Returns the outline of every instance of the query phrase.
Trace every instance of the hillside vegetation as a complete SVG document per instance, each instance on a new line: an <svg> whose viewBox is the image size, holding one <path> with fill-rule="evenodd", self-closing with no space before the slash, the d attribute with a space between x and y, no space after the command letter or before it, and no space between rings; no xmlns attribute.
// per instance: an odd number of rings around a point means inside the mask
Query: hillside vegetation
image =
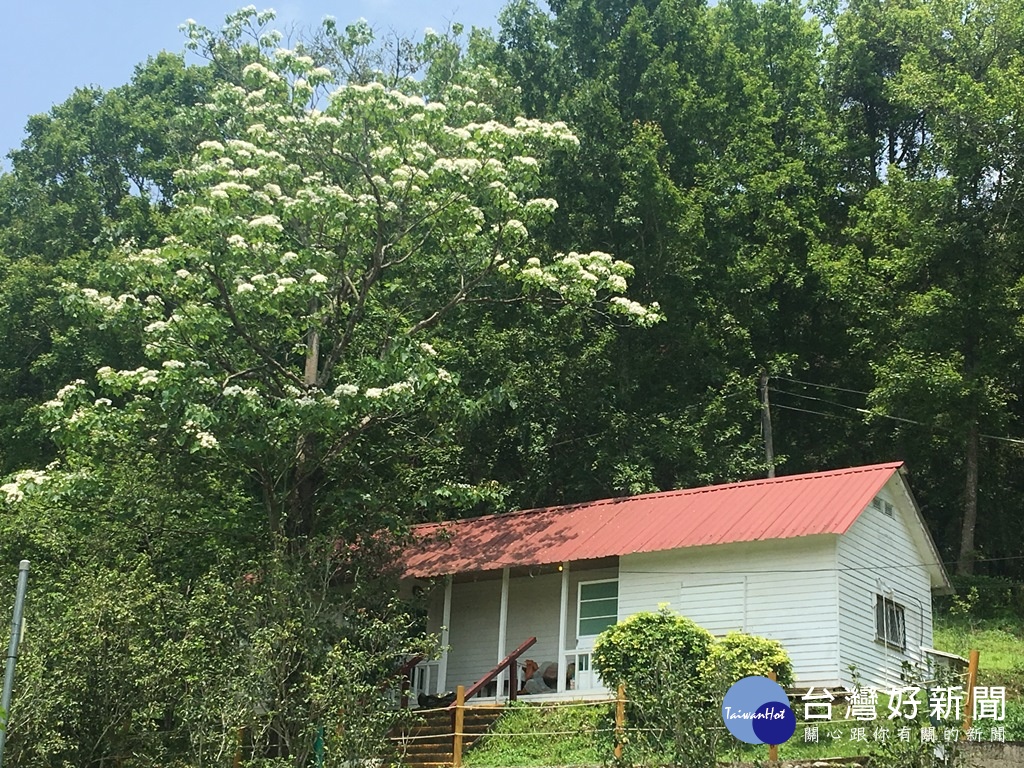
<svg viewBox="0 0 1024 768"><path fill-rule="evenodd" d="M30 618L7 745L12 763L43 766L229 765L306 767L322 749L337 764L377 757L393 721L388 683L409 654L430 653L421 606L401 599L396 587L402 542L412 523L764 476L902 459L943 561L960 575L1024 578L1024 401L1024 214L1024 6L1005 0L855 0L842 4L741 0L511 0L493 29L376 36L367 21L275 33L273 12L252 9L183 26L184 55L154 52L120 88L81 87L46 114L31 116L0 188L0 562L32 561ZM986 624L1008 665L1015 649ZM769 416L775 454L766 455Z"/></svg>

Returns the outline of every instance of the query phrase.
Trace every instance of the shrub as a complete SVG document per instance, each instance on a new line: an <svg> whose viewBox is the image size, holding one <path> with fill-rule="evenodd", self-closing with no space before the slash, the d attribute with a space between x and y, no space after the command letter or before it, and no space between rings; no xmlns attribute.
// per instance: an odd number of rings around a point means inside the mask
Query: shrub
<svg viewBox="0 0 1024 768"><path fill-rule="evenodd" d="M664 607L657 612L639 613L611 627L600 635L594 647L593 662L603 682L613 690L621 681L631 690L640 690L648 686L653 676L670 672L674 677L681 676L693 682L702 683L704 663L715 640L709 632L687 618L675 614Z"/></svg>
<svg viewBox="0 0 1024 768"><path fill-rule="evenodd" d="M709 661L709 674L716 674L727 686L744 677L754 675L769 676L769 672L774 672L777 680L783 687L792 686L794 682L792 664L786 651L778 641L740 632L731 632L711 646Z"/></svg>
<svg viewBox="0 0 1024 768"><path fill-rule="evenodd" d="M717 744L721 736L719 713L720 703L714 700L706 671L706 663L714 640L711 634L690 620L662 608L657 613L641 613L608 629L598 637L593 654L594 665L606 685L613 688L624 682L627 692L627 733L623 758L625 764L670 764L692 768L711 768L716 764Z"/></svg>

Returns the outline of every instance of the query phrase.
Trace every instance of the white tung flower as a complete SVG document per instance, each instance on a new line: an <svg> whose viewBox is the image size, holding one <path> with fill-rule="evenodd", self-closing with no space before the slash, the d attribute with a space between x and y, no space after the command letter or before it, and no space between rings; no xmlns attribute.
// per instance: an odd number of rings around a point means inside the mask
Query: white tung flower
<svg viewBox="0 0 1024 768"><path fill-rule="evenodd" d="M413 391L413 384L408 381L400 381L392 384L385 388L384 393L389 394L405 394Z"/></svg>
<svg viewBox="0 0 1024 768"><path fill-rule="evenodd" d="M365 392L365 396L372 399L376 399L381 397L384 391L382 388L368 388Z"/></svg>
<svg viewBox="0 0 1024 768"><path fill-rule="evenodd" d="M245 240L242 236L237 234L232 234L227 239L227 243L231 246L237 248L244 248L247 246L247 242Z"/></svg>
<svg viewBox="0 0 1024 768"><path fill-rule="evenodd" d="M359 391L355 385L351 384L342 384L335 388L334 393L335 396L344 396L351 397L357 395Z"/></svg>
<svg viewBox="0 0 1024 768"><path fill-rule="evenodd" d="M236 291L238 294L243 293L250 292L255 290L255 287L252 283L244 282L237 286Z"/></svg>
<svg viewBox="0 0 1024 768"><path fill-rule="evenodd" d="M205 431L198 431L196 436L201 447L207 449L216 447L218 443L217 439L210 433Z"/></svg>
<svg viewBox="0 0 1024 768"><path fill-rule="evenodd" d="M6 501L10 503L16 503L22 501L24 498L24 494L18 484L13 482L0 486L0 492L4 493L6 497Z"/></svg>
<svg viewBox="0 0 1024 768"><path fill-rule="evenodd" d="M178 360L172 359L163 362L162 367L166 369L181 369L186 367L185 363Z"/></svg>
<svg viewBox="0 0 1024 768"><path fill-rule="evenodd" d="M328 282L328 278L322 274L318 273L314 273L309 279L310 283L322 284Z"/></svg>
<svg viewBox="0 0 1024 768"><path fill-rule="evenodd" d="M57 399L62 400L68 395L75 391L79 387L85 385L85 381L81 379L77 379L61 388L56 395Z"/></svg>
<svg viewBox="0 0 1024 768"><path fill-rule="evenodd" d="M558 204L556 200L551 198L537 198L529 200L526 204L527 208L535 208L549 212L553 212L558 208Z"/></svg>
<svg viewBox="0 0 1024 768"><path fill-rule="evenodd" d="M608 276L607 281L606 281L610 289L619 292L624 292L627 288L627 281L622 275L613 274Z"/></svg>
<svg viewBox="0 0 1024 768"><path fill-rule="evenodd" d="M249 221L249 226L254 228L265 227L275 229L279 231L284 230L277 216L269 214L254 218Z"/></svg>
<svg viewBox="0 0 1024 768"><path fill-rule="evenodd" d="M188 270L184 269L178 269L175 273L178 278L182 279L186 279L192 275Z"/></svg>

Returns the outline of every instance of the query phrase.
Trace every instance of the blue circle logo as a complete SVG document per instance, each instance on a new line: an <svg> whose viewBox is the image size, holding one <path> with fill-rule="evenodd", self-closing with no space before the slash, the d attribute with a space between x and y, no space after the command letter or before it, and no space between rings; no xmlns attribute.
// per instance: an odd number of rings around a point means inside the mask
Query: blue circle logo
<svg viewBox="0 0 1024 768"><path fill-rule="evenodd" d="M741 679L731 686L723 700L722 715L725 725L731 734L741 741L750 744L765 744L776 745L784 743L793 736L796 726L796 719L784 690L778 683L762 676L749 676Z"/></svg>

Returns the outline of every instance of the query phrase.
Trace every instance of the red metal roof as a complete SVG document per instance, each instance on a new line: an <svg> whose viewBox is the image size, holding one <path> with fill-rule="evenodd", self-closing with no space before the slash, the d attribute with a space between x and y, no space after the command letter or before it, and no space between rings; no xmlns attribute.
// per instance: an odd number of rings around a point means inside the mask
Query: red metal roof
<svg viewBox="0 0 1024 768"><path fill-rule="evenodd" d="M405 552L405 567L408 576L423 577L494 570L514 566L530 566L708 545L845 533L881 488L902 467L902 462L890 463L658 493L492 515L458 521L417 525L413 532L418 541Z"/></svg>

